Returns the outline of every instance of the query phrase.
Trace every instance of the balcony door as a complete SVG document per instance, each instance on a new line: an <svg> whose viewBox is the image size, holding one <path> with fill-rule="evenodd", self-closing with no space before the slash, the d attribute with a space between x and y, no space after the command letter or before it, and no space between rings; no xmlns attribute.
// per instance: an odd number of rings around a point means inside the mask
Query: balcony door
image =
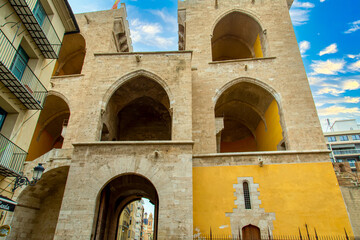
<svg viewBox="0 0 360 240"><path fill-rule="evenodd" d="M12 63L11 68L12 73L16 76L19 81L21 81L23 74L26 68L27 64L29 60L29 57L23 48L20 46L16 54Z"/></svg>
<svg viewBox="0 0 360 240"><path fill-rule="evenodd" d="M46 17L46 13L41 3L39 2L41 1L37 1L36 6L35 4L34 10L33 12L35 17L41 27L43 25L45 17Z"/></svg>

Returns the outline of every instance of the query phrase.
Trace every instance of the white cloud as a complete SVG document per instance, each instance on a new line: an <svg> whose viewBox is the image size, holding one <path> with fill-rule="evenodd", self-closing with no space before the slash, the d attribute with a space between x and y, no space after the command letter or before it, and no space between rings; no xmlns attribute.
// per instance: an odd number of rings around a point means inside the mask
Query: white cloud
<svg viewBox="0 0 360 240"><path fill-rule="evenodd" d="M344 32L345 33L347 34L358 31L359 29L360 31L360 20L356 20L358 21L355 21L351 23L348 23L351 25L349 29Z"/></svg>
<svg viewBox="0 0 360 240"><path fill-rule="evenodd" d="M325 2L325 0L320 0L320 2Z"/></svg>
<svg viewBox="0 0 360 240"><path fill-rule="evenodd" d="M312 76L308 77L308 78L310 85L319 85L323 83L323 82L327 80L326 78L317 77L313 76Z"/></svg>
<svg viewBox="0 0 360 240"><path fill-rule="evenodd" d="M343 83L342 89L345 90L355 90L360 89L360 81L356 80L348 80L344 82Z"/></svg>
<svg viewBox="0 0 360 240"><path fill-rule="evenodd" d="M173 15L169 13L166 9L161 9L163 10L150 10L151 13L155 15L160 17L167 25L167 27L170 31L177 32L178 28L177 18Z"/></svg>
<svg viewBox="0 0 360 240"><path fill-rule="evenodd" d="M310 42L306 41L301 41L299 44L300 52L303 58L304 57L307 55L303 55L310 49L311 45Z"/></svg>
<svg viewBox="0 0 360 240"><path fill-rule="evenodd" d="M307 8L312 8L316 6L312 3L308 2L304 2L294 1L292 6L294 7Z"/></svg>
<svg viewBox="0 0 360 240"><path fill-rule="evenodd" d="M360 71L360 60L357 61L349 65L351 66L347 67L349 68L349 70L353 71L357 72L355 71Z"/></svg>
<svg viewBox="0 0 360 240"><path fill-rule="evenodd" d="M325 48L324 50L320 51L319 56L322 56L326 54L329 54L338 52L337 45L335 42L334 44L332 44Z"/></svg>
<svg viewBox="0 0 360 240"><path fill-rule="evenodd" d="M310 11L309 10L297 9L292 9L290 10L290 14L292 21L292 22L294 26L298 26L306 24L309 20L309 15Z"/></svg>
<svg viewBox="0 0 360 240"><path fill-rule="evenodd" d="M338 96L340 94L346 92L343 90L329 87L325 87L321 89L316 92L317 95L328 94L330 94L334 96Z"/></svg>
<svg viewBox="0 0 360 240"><path fill-rule="evenodd" d="M142 21L137 18L130 22L131 38L133 43L140 43L149 46L158 48L160 50L166 50L175 48L177 43L175 37L166 37L162 36L163 32L163 26L158 23L151 23Z"/></svg>
<svg viewBox="0 0 360 240"><path fill-rule="evenodd" d="M317 108L318 107L320 107L326 104L343 104L341 103L353 104L360 103L360 97L351 97L347 96L342 98L340 97L328 97L316 98L315 100Z"/></svg>
<svg viewBox="0 0 360 240"><path fill-rule="evenodd" d="M311 65L310 65L313 70L313 72L309 75L316 75L320 74L329 75L336 75L340 72L342 72L346 62L342 59L333 59L335 60L320 61L322 60L313 61Z"/></svg>
<svg viewBox="0 0 360 240"><path fill-rule="evenodd" d="M342 106L338 106L334 105L326 108L318 109L318 114L324 116L331 115L333 116L345 114L360 114L360 109L357 107L349 108Z"/></svg>
<svg viewBox="0 0 360 240"><path fill-rule="evenodd" d="M305 24L309 21L309 17L310 9L315 7L315 5L313 3L309 2L301 2L297 0L295 0L293 3L292 7L290 10L290 14L292 21L293 25L297 26Z"/></svg>

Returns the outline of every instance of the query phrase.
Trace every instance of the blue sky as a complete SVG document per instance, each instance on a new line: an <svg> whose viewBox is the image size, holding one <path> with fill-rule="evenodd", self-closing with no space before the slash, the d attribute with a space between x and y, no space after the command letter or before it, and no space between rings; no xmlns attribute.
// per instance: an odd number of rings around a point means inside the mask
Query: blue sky
<svg viewBox="0 0 360 240"><path fill-rule="evenodd" d="M295 0L290 11L297 39L316 105L321 123L325 131L326 127L326 118L333 122L338 119L350 119L355 118L360 124L360 0ZM156 51L177 50L177 0L120 0L126 4L134 51ZM74 12L77 13L110 9L114 3L114 0L97 1L93 0L82 1L78 0L69 0Z"/></svg>

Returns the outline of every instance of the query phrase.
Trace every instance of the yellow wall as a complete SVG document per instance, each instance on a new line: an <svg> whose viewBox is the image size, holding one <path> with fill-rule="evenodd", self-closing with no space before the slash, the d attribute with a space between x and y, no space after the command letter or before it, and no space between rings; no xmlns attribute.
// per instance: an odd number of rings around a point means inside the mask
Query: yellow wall
<svg viewBox="0 0 360 240"><path fill-rule="evenodd" d="M249 136L251 137L247 137L238 141L232 142L221 142L221 148L220 152L222 153L231 152L243 152L256 151L257 145L256 147L256 142L253 136Z"/></svg>
<svg viewBox="0 0 360 240"><path fill-rule="evenodd" d="M265 126L263 122L261 121L258 126L256 130L257 150L260 151L275 151L277 150L277 146L283 138L282 133L282 128L280 122L279 110L278 109L277 103L274 99L273 101L268 108L265 114L265 118L267 126L267 131L265 131Z"/></svg>
<svg viewBox="0 0 360 240"><path fill-rule="evenodd" d="M27 161L31 161L41 156L52 149L53 147L52 145L54 141L53 137L45 130L43 130L39 139L38 140L38 136L40 132L41 126L37 125L31 142L26 160Z"/></svg>
<svg viewBox="0 0 360 240"><path fill-rule="evenodd" d="M312 234L315 227L319 235L344 235L344 227L351 236L352 231L346 210L333 168L331 163L304 163L300 164L292 164L264 165L262 168L256 165L240 166L206 167L193 167L193 193L194 235L199 229L201 233L209 233L210 226L214 234L231 234L230 218L225 216L225 212L231 212L237 207L234 203L235 198L233 185L238 183L238 177L253 177L255 184L259 184L260 199L262 203L260 207L265 209L266 213L275 213L274 229L273 234L277 234L298 235L298 226L305 233L304 223L307 223ZM221 229L220 226L230 226Z"/></svg>
<svg viewBox="0 0 360 240"><path fill-rule="evenodd" d="M255 57L258 58L262 58L263 56L262 48L261 45L260 36L258 35L256 40L254 44Z"/></svg>

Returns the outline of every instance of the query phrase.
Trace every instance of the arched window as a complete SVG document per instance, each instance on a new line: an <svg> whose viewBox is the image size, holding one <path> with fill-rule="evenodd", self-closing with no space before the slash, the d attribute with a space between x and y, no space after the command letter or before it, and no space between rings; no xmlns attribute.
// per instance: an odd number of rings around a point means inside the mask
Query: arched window
<svg viewBox="0 0 360 240"><path fill-rule="evenodd" d="M226 89L220 96L216 103L215 108L216 139L218 152L224 153L227 152L241 152L272 151L285 150L286 145L280 146L284 141L283 130L280 111L278 103L274 97L269 91L258 85L247 81L241 81Z"/></svg>
<svg viewBox="0 0 360 240"><path fill-rule="evenodd" d="M245 209L251 209L251 201L250 196L249 187L247 182L243 182L243 191L244 195Z"/></svg>
<svg viewBox="0 0 360 240"><path fill-rule="evenodd" d="M224 17L219 21L214 29L212 39L212 61L218 61L239 59L250 58L257 58L266 56L266 48L264 42L264 34L258 22L250 16L240 12L232 12Z"/></svg>
<svg viewBox="0 0 360 240"><path fill-rule="evenodd" d="M159 83L145 76L139 76L127 82L117 89L109 101L106 108L105 113L102 118L104 126L102 132L102 140L111 139L118 141L152 141L171 140L172 118L170 111L170 101L166 91Z"/></svg>

